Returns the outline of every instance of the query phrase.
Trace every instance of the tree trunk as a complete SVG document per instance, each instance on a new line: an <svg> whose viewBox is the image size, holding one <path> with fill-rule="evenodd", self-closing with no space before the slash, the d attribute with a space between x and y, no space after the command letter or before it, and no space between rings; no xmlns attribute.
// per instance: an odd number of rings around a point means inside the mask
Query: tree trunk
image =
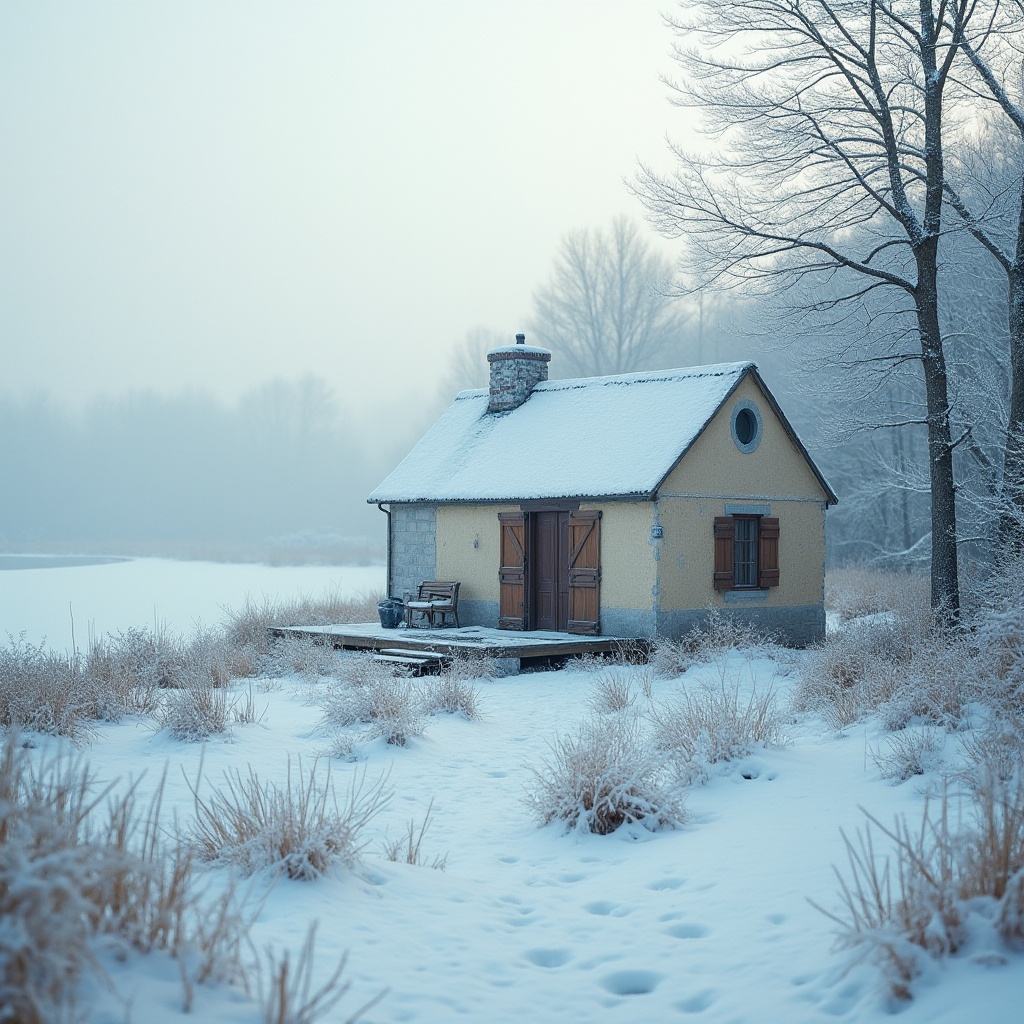
<svg viewBox="0 0 1024 1024"><path fill-rule="evenodd" d="M1017 253L1008 271L1008 287L1009 291L1008 312L1011 371L1008 424L1004 452L1004 465L1002 489L1002 511L1000 525L1000 539L1003 545L1013 550L1024 550L1024 187L1022 193L1017 240Z"/></svg>
<svg viewBox="0 0 1024 1024"><path fill-rule="evenodd" d="M931 607L941 619L951 622L959 618L958 539L947 370L939 319L938 284L938 252L944 196L944 163L942 139L943 78L937 74L936 42L941 19L936 19L931 0L920 0L924 113L925 197L921 235L914 239L917 279L915 292L926 396L931 504Z"/></svg>
<svg viewBox="0 0 1024 1024"><path fill-rule="evenodd" d="M937 295L937 237L931 236L917 251L918 282L917 293L917 309L926 397L931 501L931 607L949 621L956 621L960 608L955 491L949 411L947 370L939 325Z"/></svg>

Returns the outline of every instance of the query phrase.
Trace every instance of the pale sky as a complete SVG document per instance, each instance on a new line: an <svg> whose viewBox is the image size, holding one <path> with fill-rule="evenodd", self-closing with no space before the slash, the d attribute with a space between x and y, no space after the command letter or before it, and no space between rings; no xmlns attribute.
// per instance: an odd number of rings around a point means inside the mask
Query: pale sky
<svg viewBox="0 0 1024 1024"><path fill-rule="evenodd" d="M658 73L671 73L671 36L660 15L672 3L643 0L376 0L283 4L175 1L171 3L4 3L0 16L0 391L47 390L63 402L149 386L169 392L201 387L229 399L277 375L323 374L354 414L400 413L442 375L444 355L477 325L515 334L530 310L531 296L548 274L559 238L573 227L604 226L617 214L643 215L623 183L641 160L666 164L665 131L678 135L684 113L672 107Z"/></svg>

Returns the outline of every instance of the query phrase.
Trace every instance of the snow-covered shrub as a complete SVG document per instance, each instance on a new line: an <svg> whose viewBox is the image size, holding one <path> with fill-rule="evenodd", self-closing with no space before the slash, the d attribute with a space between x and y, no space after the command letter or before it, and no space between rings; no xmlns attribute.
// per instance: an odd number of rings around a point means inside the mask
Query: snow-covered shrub
<svg viewBox="0 0 1024 1024"><path fill-rule="evenodd" d="M775 638L713 606L704 611L703 621L681 638L674 640L657 636L651 644L649 662L655 674L665 678L674 678L682 675L692 667L698 665L714 665L724 676L728 671L729 658L737 652L743 652L748 656L773 653L777 645Z"/></svg>
<svg viewBox="0 0 1024 1024"><path fill-rule="evenodd" d="M296 673L303 677L307 682L314 683L325 677L335 676L338 672L339 656L333 646L324 642L313 636L293 635L279 638L268 656L260 662L261 672L277 675L285 675Z"/></svg>
<svg viewBox="0 0 1024 1024"><path fill-rule="evenodd" d="M358 688L365 687L384 680L408 676L410 670L401 664L378 661L372 653L353 653L345 656L340 662L336 676L342 683Z"/></svg>
<svg viewBox="0 0 1024 1024"><path fill-rule="evenodd" d="M650 659L650 666L656 676L663 678L675 678L682 675L695 664L694 656L685 640L673 640L663 637L656 637L652 644Z"/></svg>
<svg viewBox="0 0 1024 1024"><path fill-rule="evenodd" d="M276 641L270 635L270 628L295 625L325 625L356 622L374 622L378 620L377 605L383 595L373 594L347 596L336 590L317 598L306 596L290 601L275 601L265 596L260 602L249 598L239 610L227 610L226 638L231 648L238 652L243 652L259 666L266 658L272 658Z"/></svg>
<svg viewBox="0 0 1024 1024"><path fill-rule="evenodd" d="M649 665L639 665L633 670L632 677L639 688L640 693L649 704L653 699L653 693L654 673Z"/></svg>
<svg viewBox="0 0 1024 1024"><path fill-rule="evenodd" d="M443 666L441 674L455 681L464 682L497 678L501 673L497 660L489 655L475 652L464 652L458 651L451 654Z"/></svg>
<svg viewBox="0 0 1024 1024"><path fill-rule="evenodd" d="M101 649L106 648L117 671L135 676L146 686L153 684L160 688L174 688L181 685L188 670L187 644L180 636L162 628L155 631L143 629L132 629L108 636Z"/></svg>
<svg viewBox="0 0 1024 1024"><path fill-rule="evenodd" d="M570 657L564 666L567 670L585 673L592 673L611 666L637 666L646 665L650 662L655 645L648 640L638 639L622 639L616 642L614 650L598 653L586 652Z"/></svg>
<svg viewBox="0 0 1024 1024"><path fill-rule="evenodd" d="M317 761L307 774L300 760L294 773L289 760L286 784L282 787L261 780L251 766L246 777L237 771L225 773L225 786L204 799L199 796L199 779L192 788L196 818L186 836L204 860L237 865L245 875L265 869L281 869L289 878L306 880L319 877L335 866L353 867L365 842L360 835L370 820L385 807L391 796L385 791L386 775L367 787L365 770L353 776L345 801L339 806L328 763L322 783L317 777Z"/></svg>
<svg viewBox="0 0 1024 1024"><path fill-rule="evenodd" d="M391 678L382 680L365 688L363 694L365 700L367 728L365 733L371 738L381 737L389 745L405 746L409 739L423 734L426 725L421 695L407 679Z"/></svg>
<svg viewBox="0 0 1024 1024"><path fill-rule="evenodd" d="M83 742L93 734L92 721L99 717L93 691L82 671L78 656L59 654L48 649L43 645L32 645L23 636L16 640L9 638L8 646L0 648L0 726L64 736L76 742Z"/></svg>
<svg viewBox="0 0 1024 1024"><path fill-rule="evenodd" d="M589 674L600 670L607 665L607 660L603 655L589 652L571 656L565 660L564 668L568 671Z"/></svg>
<svg viewBox="0 0 1024 1024"><path fill-rule="evenodd" d="M260 724L268 711L266 704L261 711L253 694L252 680L250 680L244 693L239 694L232 702L230 711L232 720L239 724Z"/></svg>
<svg viewBox="0 0 1024 1024"><path fill-rule="evenodd" d="M976 608L971 620L973 635L978 647L981 663L978 667L983 682L987 683L987 703L1010 713L1024 705L1024 582L1024 555L1018 555L1001 562L979 587L975 596Z"/></svg>
<svg viewBox="0 0 1024 1024"><path fill-rule="evenodd" d="M993 782L972 794L965 814L961 814L945 791L934 814L926 801L921 824L912 828L900 817L890 829L869 814L864 831L858 830L855 841L844 835L849 863L848 878L840 877L840 909L834 913L815 905L840 926L840 943L863 957L872 958L888 977L894 996L909 998L911 981L920 971L922 953L939 957L957 952L969 938L972 913L995 922L997 931L1010 946L1021 941L1022 879L1024 875L1024 779L1008 783ZM892 852L883 858L876 852L873 829L893 844Z"/></svg>
<svg viewBox="0 0 1024 1024"><path fill-rule="evenodd" d="M0 918L5 924L0 930L0 1003L4 1017L28 1024L44 1024L59 1019L68 1008L79 975L96 964L89 941L96 910L84 891L90 869L91 851L79 842L91 804L89 778L76 761L51 761L33 774L26 751L19 746L16 734L8 735L0 752Z"/></svg>
<svg viewBox="0 0 1024 1024"><path fill-rule="evenodd" d="M597 678L589 700L590 705L597 714L610 714L627 712L635 705L637 697L632 678L611 670L605 670Z"/></svg>
<svg viewBox="0 0 1024 1024"><path fill-rule="evenodd" d="M422 851L422 842L432 820L433 801L431 800L423 819L418 825L415 819L410 820L403 835L396 839L385 839L383 850L386 859L392 862L402 862L415 866L427 865L435 870L445 870L447 856L436 856L428 863L426 856Z"/></svg>
<svg viewBox="0 0 1024 1024"><path fill-rule="evenodd" d="M228 691L200 678L195 678L181 688L167 691L155 715L158 728L169 732L173 738L187 742L201 742L215 735L227 733L231 724L233 701Z"/></svg>
<svg viewBox="0 0 1024 1024"><path fill-rule="evenodd" d="M58 757L42 760L34 766L18 735L12 732L0 748L0 956L0 1019L36 1024L70 1018L76 985L84 971L100 972L94 952L96 937L109 934L140 952L163 951L178 959L188 1009L192 987L207 980L236 980L244 975L241 956L248 927L230 890L212 899L200 887L189 849L173 842L169 850L158 817L163 783L148 806L139 808L136 785L116 796L113 784L95 793L91 775L81 760Z"/></svg>
<svg viewBox="0 0 1024 1024"><path fill-rule="evenodd" d="M351 761L357 760L356 751L360 738L350 730L342 728L329 728L328 733L329 741L327 747L322 751L322 755L329 758Z"/></svg>
<svg viewBox="0 0 1024 1024"><path fill-rule="evenodd" d="M740 759L759 747L784 744L785 739L775 693L770 686L759 691L752 687L744 697L740 682L704 683L683 691L676 697L652 708L648 713L653 726L653 744L685 784L707 781L712 765Z"/></svg>
<svg viewBox="0 0 1024 1024"><path fill-rule="evenodd" d="M443 713L460 714L471 722L480 718L480 691L471 685L471 681L498 677L500 673L497 661L491 657L474 653L457 652L445 661L439 676L424 678L420 698L421 708L425 714Z"/></svg>
<svg viewBox="0 0 1024 1024"><path fill-rule="evenodd" d="M351 982L341 982L347 963L347 953L342 955L333 972L319 988L313 989L313 969L315 936L317 924L315 920L309 927L306 939L294 964L286 951L278 958L272 950L268 951L266 968L257 964L256 987L263 1024L310 1024L323 1019L340 1019L331 1012L350 990ZM344 1024L353 1024L386 996L386 991L380 993L344 1019Z"/></svg>
<svg viewBox="0 0 1024 1024"><path fill-rule="evenodd" d="M733 652L743 652L749 655L774 653L777 646L776 637L713 606L706 609L703 622L690 631L683 641L688 647L696 664L707 664L724 665Z"/></svg>
<svg viewBox="0 0 1024 1024"><path fill-rule="evenodd" d="M1008 881L1006 889L1001 900L995 922L997 932L1009 948L1019 951L1024 950L1024 868L1016 872Z"/></svg>
<svg viewBox="0 0 1024 1024"><path fill-rule="evenodd" d="M382 737L389 744L404 746L408 739L422 734L425 728L424 700L405 675L403 667L377 661L367 654L342 660L340 672L341 679L317 690L312 699L324 712L322 726L331 731L361 723L368 727L363 733L370 738Z"/></svg>
<svg viewBox="0 0 1024 1024"><path fill-rule="evenodd" d="M85 657L84 673L97 693L97 700L103 704L103 719L118 720L125 715L149 715L156 709L158 702L157 690L160 685L161 676L158 650L151 634L146 630L132 627L92 642Z"/></svg>
<svg viewBox="0 0 1024 1024"><path fill-rule="evenodd" d="M962 733L959 738L966 763L961 773L962 778L975 790L989 784L991 779L1006 783L1019 774L1024 774L1024 708L1013 714L991 714L978 727Z"/></svg>
<svg viewBox="0 0 1024 1024"><path fill-rule="evenodd" d="M420 696L420 705L425 714L443 713L460 714L469 721L478 720L481 716L479 701L481 692L464 679L442 672L440 676L432 677L426 681Z"/></svg>
<svg viewBox="0 0 1024 1024"><path fill-rule="evenodd" d="M930 588L927 576L915 573L898 573L860 567L849 567L830 570L825 576L825 604L827 609L838 614L843 621L886 613L895 613L909 624L916 621L926 627L930 620Z"/></svg>
<svg viewBox="0 0 1024 1024"><path fill-rule="evenodd" d="M894 733L887 739L885 748L880 747L871 751L871 756L882 777L902 782L938 767L945 742L945 733L941 730L926 727L908 729Z"/></svg>
<svg viewBox="0 0 1024 1024"><path fill-rule="evenodd" d="M190 639L181 642L181 665L177 679L168 685L186 686L200 683L220 688L228 686L232 678L232 659L230 649L222 631L216 629L197 626Z"/></svg>
<svg viewBox="0 0 1024 1024"><path fill-rule="evenodd" d="M567 830L607 835L625 824L638 823L651 831L681 823L685 816L680 796L662 784L661 764L645 744L637 721L617 716L583 721L575 735L560 736L550 747L551 757L543 760L540 768L530 767L533 779L527 794L528 802L541 823L561 822Z"/></svg>
<svg viewBox="0 0 1024 1024"><path fill-rule="evenodd" d="M890 617L852 621L829 634L822 643L810 649L800 664L798 682L793 698L793 710L817 712L831 728L840 730L866 714L885 708L884 720L889 728L902 728L917 711L921 701L911 702L907 683L908 667L915 649L905 643L898 625Z"/></svg>

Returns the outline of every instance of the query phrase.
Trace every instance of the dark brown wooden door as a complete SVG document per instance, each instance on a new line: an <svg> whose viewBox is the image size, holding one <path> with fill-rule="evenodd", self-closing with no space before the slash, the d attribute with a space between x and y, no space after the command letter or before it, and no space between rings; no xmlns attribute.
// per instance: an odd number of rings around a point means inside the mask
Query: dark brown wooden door
<svg viewBox="0 0 1024 1024"><path fill-rule="evenodd" d="M566 631L568 626L569 604L569 561L568 556L569 512L545 511L533 513L531 517L531 558L529 575L530 597L530 629Z"/></svg>
<svg viewBox="0 0 1024 1024"><path fill-rule="evenodd" d="M499 518L500 537L499 594L499 629L526 630L526 586L527 546L526 515L522 513L500 513Z"/></svg>
<svg viewBox="0 0 1024 1024"><path fill-rule="evenodd" d="M596 635L600 628L600 533L601 511L576 511L569 514L568 532L569 606L567 628L569 632Z"/></svg>

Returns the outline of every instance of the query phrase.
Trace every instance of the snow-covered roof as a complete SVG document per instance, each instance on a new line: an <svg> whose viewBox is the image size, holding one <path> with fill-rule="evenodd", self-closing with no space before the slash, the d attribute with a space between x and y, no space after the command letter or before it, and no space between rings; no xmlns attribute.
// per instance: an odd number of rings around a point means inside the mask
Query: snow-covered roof
<svg viewBox="0 0 1024 1024"><path fill-rule="evenodd" d="M369 502L458 502L600 497L649 498L746 375L757 370L751 361L725 364L539 383L525 403L508 413L487 413L489 390L463 391L409 454L369 497Z"/></svg>

